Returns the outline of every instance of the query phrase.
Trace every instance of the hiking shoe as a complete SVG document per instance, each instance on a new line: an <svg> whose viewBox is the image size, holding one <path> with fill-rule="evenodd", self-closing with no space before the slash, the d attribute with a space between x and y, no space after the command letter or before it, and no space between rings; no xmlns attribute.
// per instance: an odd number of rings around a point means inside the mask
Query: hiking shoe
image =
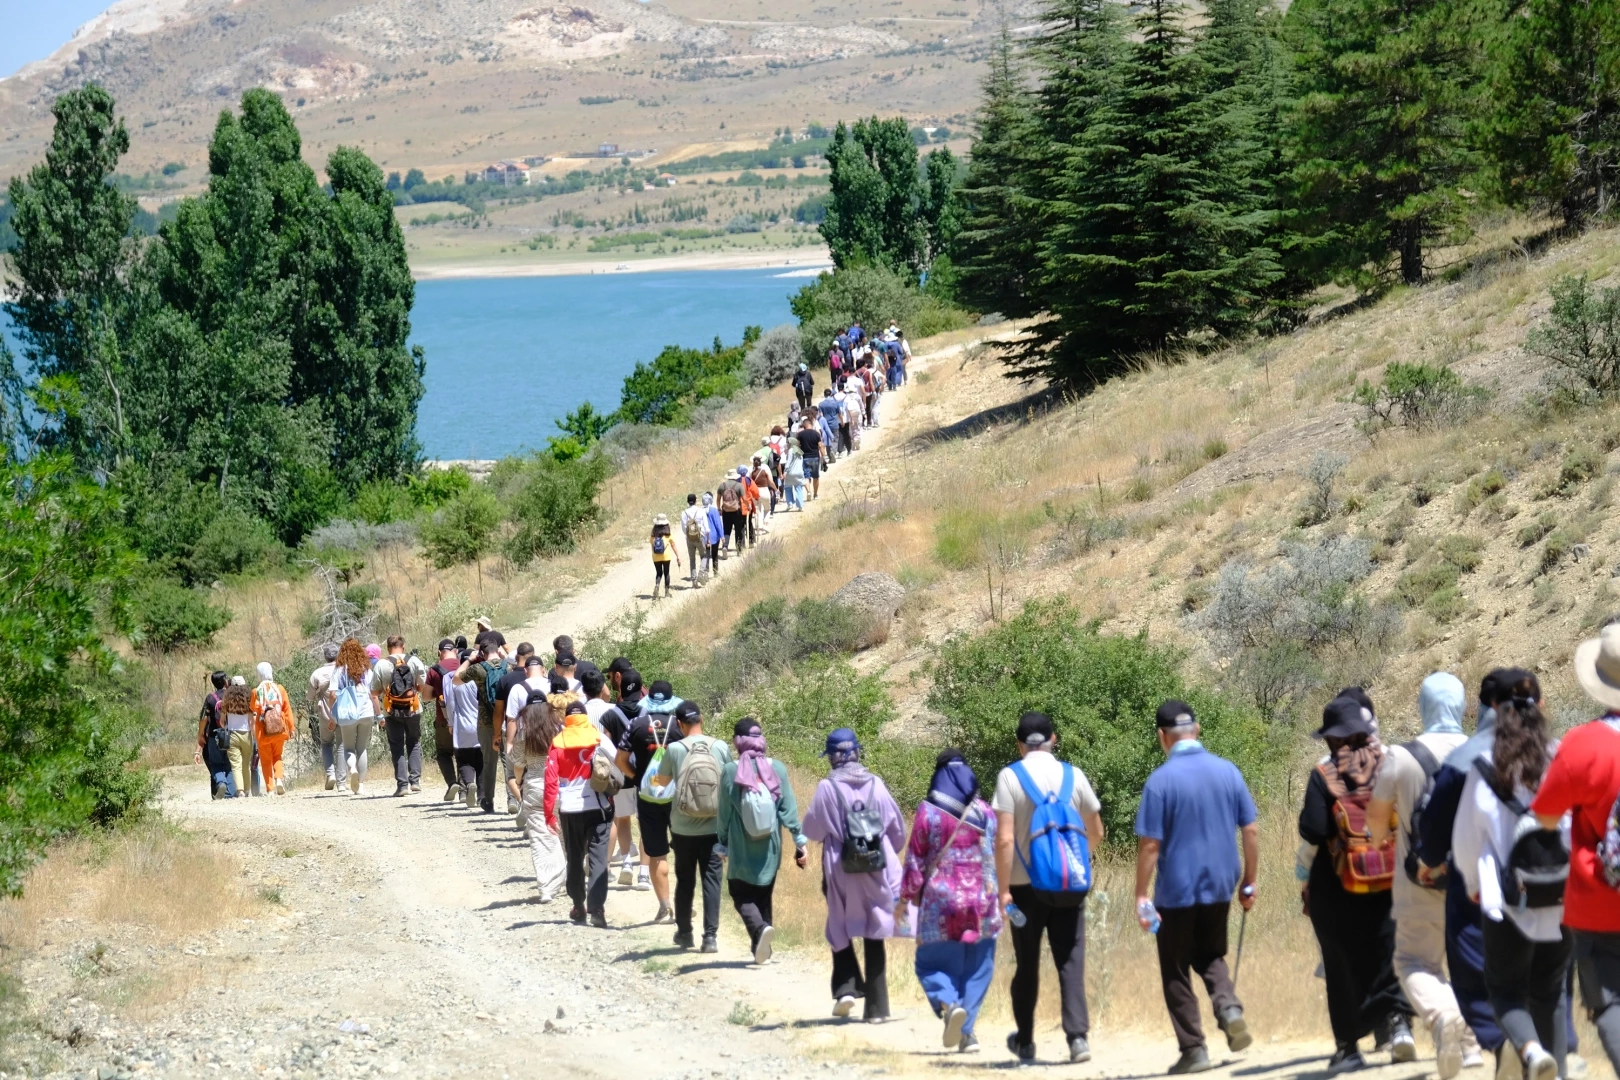
<svg viewBox="0 0 1620 1080"><path fill-rule="evenodd" d="M656 923L664 921L672 917L672 911L669 905L661 902L657 912L652 921Z"/></svg>
<svg viewBox="0 0 1620 1080"><path fill-rule="evenodd" d="M569 917L571 921L576 924L583 924L586 920L586 914L582 905L576 904L571 909Z"/></svg>
<svg viewBox="0 0 1620 1080"><path fill-rule="evenodd" d="M703 939L700 952L708 954L717 953L718 951L717 939L713 936L705 936Z"/></svg>
<svg viewBox="0 0 1620 1080"><path fill-rule="evenodd" d="M1431 1034L1436 1050L1437 1071L1440 1080L1451 1080L1462 1070L1462 1043L1464 1024L1460 1015L1436 1022L1431 1027Z"/></svg>
<svg viewBox="0 0 1620 1080"><path fill-rule="evenodd" d="M633 866L627 859L621 866L617 881L618 886L623 887L630 887L633 883L635 878L635 874Z"/></svg>
<svg viewBox="0 0 1620 1080"><path fill-rule="evenodd" d="M1234 1052L1243 1050L1252 1044L1253 1036L1248 1030L1242 1010L1235 1006L1224 1011L1218 1019L1218 1026L1225 1034L1229 1049Z"/></svg>
<svg viewBox="0 0 1620 1080"><path fill-rule="evenodd" d="M604 913L594 913L589 916L589 923L592 927L600 929L606 929L608 924Z"/></svg>
<svg viewBox="0 0 1620 1080"><path fill-rule="evenodd" d="M638 870L634 888L639 891L648 891L652 889L649 871L646 866L640 866Z"/></svg>
<svg viewBox="0 0 1620 1080"><path fill-rule="evenodd" d="M275 782L274 787L275 794L280 795L285 795L286 793L285 784L283 779L278 778Z"/></svg>
<svg viewBox="0 0 1620 1080"><path fill-rule="evenodd" d="M213 798L217 800L228 798L228 790L225 784L221 783L216 783L214 787Z"/></svg>
<svg viewBox="0 0 1620 1080"><path fill-rule="evenodd" d="M421 792L421 785L417 782L413 782L409 784L409 792L412 794L416 794Z"/></svg>
<svg viewBox="0 0 1620 1080"><path fill-rule="evenodd" d="M506 813L509 815L517 815L520 811L520 805L516 802L510 799L508 799L506 807Z"/></svg>
<svg viewBox="0 0 1620 1080"><path fill-rule="evenodd" d="M348 784L352 794L359 794L361 790L361 782L357 773L350 773L348 777Z"/></svg>
<svg viewBox="0 0 1620 1080"><path fill-rule="evenodd" d="M1348 1043L1340 1046L1331 1057L1327 1066L1327 1075L1334 1076L1347 1072L1360 1070L1366 1067L1366 1062L1355 1043Z"/></svg>
<svg viewBox="0 0 1620 1080"><path fill-rule="evenodd" d="M852 995L842 995L836 1001L831 1014L837 1018L848 1018L852 1013L856 1000Z"/></svg>
<svg viewBox="0 0 1620 1080"><path fill-rule="evenodd" d="M967 1011L958 1004L947 1007L944 1013L944 1026L942 1034L942 1044L947 1049L955 1046L959 1046L963 1038L963 1029L967 1021Z"/></svg>
<svg viewBox="0 0 1620 1080"><path fill-rule="evenodd" d="M479 805L483 813L490 814L495 813L493 799L485 801L480 801Z"/></svg>
<svg viewBox="0 0 1620 1080"><path fill-rule="evenodd" d="M394 793L394 797L405 797L409 792L409 788L407 784L400 783L396 785L396 789Z"/></svg>
<svg viewBox="0 0 1620 1080"><path fill-rule="evenodd" d="M455 784L448 785L444 796L441 802L448 803L453 801L459 793L460 785ZM330 789L330 781L328 786Z"/></svg>
<svg viewBox="0 0 1620 1080"><path fill-rule="evenodd" d="M769 962L773 953L774 928L768 925L762 928L759 938L755 945L753 955L756 964L763 965Z"/></svg>
<svg viewBox="0 0 1620 1080"><path fill-rule="evenodd" d="M1210 1070L1214 1067L1208 1056L1207 1048L1202 1045L1183 1050L1178 1059L1168 1070L1168 1075L1179 1075L1197 1073Z"/></svg>
<svg viewBox="0 0 1620 1080"><path fill-rule="evenodd" d="M334 774L328 773L325 779L324 790L329 791L335 789L337 785L337 781Z"/></svg>
<svg viewBox="0 0 1620 1080"><path fill-rule="evenodd" d="M1414 1061L1417 1056L1417 1048L1409 1025L1405 1019L1398 1017L1391 1022L1390 1049L1392 1063L1404 1063Z"/></svg>
<svg viewBox="0 0 1620 1080"><path fill-rule="evenodd" d="M543 905L550 904L554 898L554 894L547 890L541 889L539 895L539 903Z"/></svg>
<svg viewBox="0 0 1620 1080"><path fill-rule="evenodd" d="M673 943L676 947L689 950L694 947L694 939L691 931L685 931L677 930L673 937Z"/></svg>
<svg viewBox="0 0 1620 1080"><path fill-rule="evenodd" d="M1018 1041L1017 1032L1012 1032L1007 1037L1006 1044L1009 1052L1013 1054L1019 1066L1031 1065L1035 1064L1035 1046L1033 1042L1022 1043Z"/></svg>
<svg viewBox="0 0 1620 1080"><path fill-rule="evenodd" d="M974 1035L965 1033L962 1036L957 1048L960 1053L979 1053L981 1050L980 1044Z"/></svg>
<svg viewBox="0 0 1620 1080"><path fill-rule="evenodd" d="M462 790L465 808L470 811L477 808L477 795L475 787L463 785Z"/></svg>
<svg viewBox="0 0 1620 1080"><path fill-rule="evenodd" d="M1090 1061L1091 1055L1088 1042L1084 1036L1077 1036L1069 1041L1070 1063L1080 1063Z"/></svg>
<svg viewBox="0 0 1620 1080"><path fill-rule="evenodd" d="M1558 1073L1556 1059L1538 1044L1527 1049L1522 1058L1524 1080L1557 1080Z"/></svg>

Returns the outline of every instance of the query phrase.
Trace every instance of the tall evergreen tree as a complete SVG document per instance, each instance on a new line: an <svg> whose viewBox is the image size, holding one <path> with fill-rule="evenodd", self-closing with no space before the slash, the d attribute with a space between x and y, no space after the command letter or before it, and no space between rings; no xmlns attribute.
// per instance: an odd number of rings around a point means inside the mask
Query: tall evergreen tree
<svg viewBox="0 0 1620 1080"><path fill-rule="evenodd" d="M927 231L915 212L919 193L917 149L903 118L881 119L873 116L848 126L838 123L826 155L830 171L830 200L826 218L820 227L838 267L870 263L898 270L911 270L921 265Z"/></svg>

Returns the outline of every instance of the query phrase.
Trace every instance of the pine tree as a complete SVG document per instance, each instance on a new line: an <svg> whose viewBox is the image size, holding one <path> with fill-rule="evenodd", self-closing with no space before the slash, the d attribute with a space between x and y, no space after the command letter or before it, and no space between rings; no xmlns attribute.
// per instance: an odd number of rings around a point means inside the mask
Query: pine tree
<svg viewBox="0 0 1620 1080"><path fill-rule="evenodd" d="M1620 4L1613 0L1527 0L1503 25L1493 47L1490 98L1492 109L1483 126L1501 197L1511 205L1548 207L1562 216L1567 227L1579 227L1592 217L1607 214L1613 205L1620 168Z"/></svg>

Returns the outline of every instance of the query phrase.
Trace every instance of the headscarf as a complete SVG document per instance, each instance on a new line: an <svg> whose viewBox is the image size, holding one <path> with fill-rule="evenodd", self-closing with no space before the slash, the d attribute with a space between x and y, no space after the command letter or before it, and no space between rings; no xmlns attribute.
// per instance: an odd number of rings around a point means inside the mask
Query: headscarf
<svg viewBox="0 0 1620 1080"><path fill-rule="evenodd" d="M1339 736L1327 735L1326 740L1330 759L1324 764L1323 773L1331 795L1336 799L1372 786L1385 751L1376 734L1371 732L1372 710L1358 698L1348 695L1341 695L1325 707L1323 725L1326 731L1334 721L1351 728L1356 722L1358 711L1360 728L1352 734Z"/></svg>
<svg viewBox="0 0 1620 1080"><path fill-rule="evenodd" d="M365 646L365 654L369 661L374 661L379 660L383 654L382 647L375 643Z"/></svg>
<svg viewBox="0 0 1620 1080"><path fill-rule="evenodd" d="M259 662L255 668L261 682L269 682L273 681L273 670L271 665L267 662Z"/></svg>
<svg viewBox="0 0 1620 1080"><path fill-rule="evenodd" d="M1460 680L1449 672L1435 672L1424 679L1420 687L1419 706L1424 732L1432 734L1462 734L1461 720L1465 707L1465 689Z"/></svg>
<svg viewBox="0 0 1620 1080"><path fill-rule="evenodd" d="M701 497L701 502L704 507L710 507L713 503L713 499L712 494L708 492L704 492Z"/></svg>
<svg viewBox="0 0 1620 1080"><path fill-rule="evenodd" d="M781 791L780 780L767 755L766 741L759 725L750 718L745 718L736 725L733 742L739 753L735 782L740 787L749 791L768 790L774 799L780 798Z"/></svg>
<svg viewBox="0 0 1620 1080"><path fill-rule="evenodd" d="M982 813L975 804L979 792L979 785L976 777L960 752L954 749L945 749L938 757L927 795L927 801L969 825L983 829Z"/></svg>

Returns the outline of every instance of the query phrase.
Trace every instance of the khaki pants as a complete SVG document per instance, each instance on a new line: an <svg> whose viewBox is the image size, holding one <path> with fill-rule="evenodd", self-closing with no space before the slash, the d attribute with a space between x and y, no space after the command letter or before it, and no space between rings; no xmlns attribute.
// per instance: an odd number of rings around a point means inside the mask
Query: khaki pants
<svg viewBox="0 0 1620 1080"><path fill-rule="evenodd" d="M1445 898L1443 892L1426 890L1424 895L1404 899L1394 910L1396 929L1393 967L1407 998L1423 1022L1432 1029L1437 1024L1461 1020L1461 1011L1445 972ZM1462 1048L1465 1054L1479 1052L1472 1030L1463 1027Z"/></svg>
<svg viewBox="0 0 1620 1080"><path fill-rule="evenodd" d="M235 785L239 796L245 797L251 793L253 781L251 775L254 751L251 732L241 731L230 731L227 756Z"/></svg>

